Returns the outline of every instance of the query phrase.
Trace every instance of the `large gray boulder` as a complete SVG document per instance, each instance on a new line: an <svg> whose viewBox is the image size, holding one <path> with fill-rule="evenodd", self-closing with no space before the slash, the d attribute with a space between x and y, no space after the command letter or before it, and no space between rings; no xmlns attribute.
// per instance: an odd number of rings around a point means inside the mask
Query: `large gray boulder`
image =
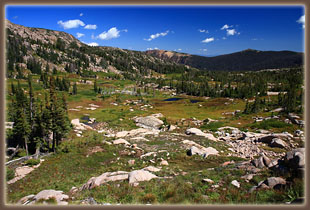
<svg viewBox="0 0 310 210"><path fill-rule="evenodd" d="M217 155L218 153L218 151L212 147L204 148L205 147L199 148L195 147L197 146L192 146L187 152L188 155L190 156L198 154L199 155L203 156L205 158L209 156L210 155Z"/></svg>
<svg viewBox="0 0 310 210"><path fill-rule="evenodd" d="M205 133L200 130L201 129L195 128L191 128L187 129L185 133L188 135L193 135L202 136L214 141L217 141L217 138L214 137L213 134L209 133Z"/></svg>
<svg viewBox="0 0 310 210"><path fill-rule="evenodd" d="M87 183L85 183L81 188L80 186L80 190L91 189L92 189L103 184L111 181L115 181L124 180L128 179L128 172L122 171L118 171L116 172L108 172L104 173L101 175L97 177L93 177L89 179Z"/></svg>
<svg viewBox="0 0 310 210"><path fill-rule="evenodd" d="M25 205L29 205L34 204L40 201L41 202L43 202L43 204L48 204L45 201L52 199L54 199L55 200L57 205L66 205L68 204L67 200L69 199L69 196L63 193L63 191L49 190L42 190L44 191L40 191L38 194L34 195L29 195L22 198L17 202L20 204Z"/></svg>
<svg viewBox="0 0 310 210"><path fill-rule="evenodd" d="M146 170L135 170L131 172L130 172L128 176L129 180L129 184L132 184L143 181L148 181L154 178L157 178L157 176L153 174Z"/></svg>
<svg viewBox="0 0 310 210"><path fill-rule="evenodd" d="M271 147L286 148L287 146L287 144L282 140L278 138L274 138L274 140L273 138L270 144Z"/></svg>
<svg viewBox="0 0 310 210"><path fill-rule="evenodd" d="M139 117L135 118L136 125L139 127L145 128L148 129L153 129L158 130L164 123L163 121L153 116L148 116L144 117Z"/></svg>
<svg viewBox="0 0 310 210"><path fill-rule="evenodd" d="M287 152L284 158L284 161L287 166L295 169L302 168L306 167L305 166L305 148L298 148L291 151Z"/></svg>
<svg viewBox="0 0 310 210"><path fill-rule="evenodd" d="M285 185L286 183L286 182L283 178L279 177L271 177L269 178L264 182L268 187L273 188L278 185Z"/></svg>
<svg viewBox="0 0 310 210"><path fill-rule="evenodd" d="M251 162L255 167L259 168L270 167L271 165L271 161L267 156L263 155L257 159L251 161Z"/></svg>

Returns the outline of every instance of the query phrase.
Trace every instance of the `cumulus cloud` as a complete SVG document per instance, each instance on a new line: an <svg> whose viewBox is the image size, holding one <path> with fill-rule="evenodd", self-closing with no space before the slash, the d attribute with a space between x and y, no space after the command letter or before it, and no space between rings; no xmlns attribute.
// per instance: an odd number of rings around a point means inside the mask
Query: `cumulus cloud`
<svg viewBox="0 0 310 210"><path fill-rule="evenodd" d="M203 43L208 43L214 41L214 38L212 37L210 38L206 38L206 39L201 42Z"/></svg>
<svg viewBox="0 0 310 210"><path fill-rule="evenodd" d="M95 42L91 42L93 43L89 43L86 45L93 46L99 46L99 44Z"/></svg>
<svg viewBox="0 0 310 210"><path fill-rule="evenodd" d="M301 24L302 24L303 28L305 28L305 15L301 16L296 22L297 22Z"/></svg>
<svg viewBox="0 0 310 210"><path fill-rule="evenodd" d="M236 30L234 29L228 29L227 32L227 36L234 35L236 34Z"/></svg>
<svg viewBox="0 0 310 210"><path fill-rule="evenodd" d="M83 12L82 14L81 12L79 16L83 16Z"/></svg>
<svg viewBox="0 0 310 210"><path fill-rule="evenodd" d="M230 26L226 24L220 29L223 30L227 29L231 27L233 26Z"/></svg>
<svg viewBox="0 0 310 210"><path fill-rule="evenodd" d="M100 39L105 40L109 40L114 38L118 38L120 35L120 31L115 27L111 27L113 28L110 28L107 32L105 31L101 33L98 37Z"/></svg>
<svg viewBox="0 0 310 210"><path fill-rule="evenodd" d="M78 19L74 19L76 20L69 20L64 22L61 20L56 23L58 24L65 29L78 28L80 26L85 26L84 22Z"/></svg>
<svg viewBox="0 0 310 210"><path fill-rule="evenodd" d="M227 36L232 36L237 34L237 35L241 34L234 29L228 29L226 30L227 32Z"/></svg>
<svg viewBox="0 0 310 210"><path fill-rule="evenodd" d="M208 30L202 29L197 30L202 33L209 33Z"/></svg>
<svg viewBox="0 0 310 210"><path fill-rule="evenodd" d="M147 48L147 50L154 50L152 49L157 50L160 48L156 47L153 47L155 48Z"/></svg>
<svg viewBox="0 0 310 210"><path fill-rule="evenodd" d="M93 30L97 29L97 25L94 25L88 24L83 28L86 29L93 29Z"/></svg>
<svg viewBox="0 0 310 210"><path fill-rule="evenodd" d="M76 34L78 38L83 37L85 34L77 32Z"/></svg>
<svg viewBox="0 0 310 210"><path fill-rule="evenodd" d="M167 32L158 33L150 35L151 36L147 39L145 39L143 40L150 41L157 38L161 36L166 36L169 32L169 30L165 31Z"/></svg>

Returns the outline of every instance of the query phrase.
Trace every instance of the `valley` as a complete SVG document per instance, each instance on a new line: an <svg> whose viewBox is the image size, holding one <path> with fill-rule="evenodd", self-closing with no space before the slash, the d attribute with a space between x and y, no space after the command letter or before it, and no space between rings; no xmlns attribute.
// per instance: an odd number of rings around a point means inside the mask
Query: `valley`
<svg viewBox="0 0 310 210"><path fill-rule="evenodd" d="M7 146L6 165L7 188L6 197L8 204L30 205L35 204L82 205L173 204L182 205L205 204L295 204L304 200L305 140L303 65L290 59L295 65L278 66L274 62L272 71L267 68L251 71L252 63L246 71L238 69L224 71L208 70L150 55L146 52L132 51L109 47L93 47L85 45L67 33L26 27L7 22L7 39L6 106L6 142Z"/></svg>

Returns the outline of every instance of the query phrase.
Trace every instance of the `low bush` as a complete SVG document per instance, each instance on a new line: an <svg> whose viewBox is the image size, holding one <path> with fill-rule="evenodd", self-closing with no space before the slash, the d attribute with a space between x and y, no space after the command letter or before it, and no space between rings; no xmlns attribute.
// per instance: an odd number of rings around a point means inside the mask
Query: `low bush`
<svg viewBox="0 0 310 210"><path fill-rule="evenodd" d="M36 165L40 163L40 159L30 159L28 160L24 163L28 166L32 166Z"/></svg>
<svg viewBox="0 0 310 210"><path fill-rule="evenodd" d="M14 178L15 177L15 173L13 169L9 168L6 168L6 180L8 181Z"/></svg>

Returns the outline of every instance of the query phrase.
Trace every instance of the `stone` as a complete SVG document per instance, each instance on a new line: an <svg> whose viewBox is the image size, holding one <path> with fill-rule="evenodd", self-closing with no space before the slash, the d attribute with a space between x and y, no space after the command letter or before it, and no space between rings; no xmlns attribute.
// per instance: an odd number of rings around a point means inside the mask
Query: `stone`
<svg viewBox="0 0 310 210"><path fill-rule="evenodd" d="M277 185L285 185L286 183L286 182L283 178L279 177L271 177L269 178L263 183L266 184L268 187L273 188Z"/></svg>
<svg viewBox="0 0 310 210"><path fill-rule="evenodd" d="M274 138L274 140L273 138L270 144L271 147L286 148L287 146L287 144L282 140L278 138Z"/></svg>
<svg viewBox="0 0 310 210"><path fill-rule="evenodd" d="M240 183L236 180L234 180L230 183L233 185L237 187L238 188L240 188Z"/></svg>
<svg viewBox="0 0 310 210"><path fill-rule="evenodd" d="M135 160L129 160L128 163L130 165L134 165L135 164Z"/></svg>
<svg viewBox="0 0 310 210"><path fill-rule="evenodd" d="M145 170L151 172L157 172L161 170L162 169L157 168L153 166L149 166L144 168L141 170Z"/></svg>
<svg viewBox="0 0 310 210"><path fill-rule="evenodd" d="M284 161L286 165L294 169L303 168L305 167L305 148L296 148L298 149L294 149L291 151L287 152L284 158Z"/></svg>
<svg viewBox="0 0 310 210"><path fill-rule="evenodd" d="M30 194L32 195L28 195L20 199L17 203L18 204L26 205L28 202L33 200L35 196L36 195Z"/></svg>
<svg viewBox="0 0 310 210"><path fill-rule="evenodd" d="M148 171L144 170L135 170L131 172L130 172L128 176L129 180L129 184L132 184L138 182L144 181L148 181L154 178L157 178L157 176L153 174Z"/></svg>
<svg viewBox="0 0 310 210"><path fill-rule="evenodd" d="M124 139L116 139L118 140L114 140L113 143L115 145L119 144L123 144L130 145L130 143Z"/></svg>
<svg viewBox="0 0 310 210"><path fill-rule="evenodd" d="M176 129L176 126L172 125L170 125L168 131L172 131Z"/></svg>
<svg viewBox="0 0 310 210"><path fill-rule="evenodd" d="M206 178L202 180L202 182L206 182L212 184L214 183L214 181L210 179Z"/></svg>
<svg viewBox="0 0 310 210"><path fill-rule="evenodd" d="M70 190L69 193L70 194L72 195L78 192L79 189L78 188L73 186Z"/></svg>
<svg viewBox="0 0 310 210"><path fill-rule="evenodd" d="M115 136L116 138L120 138L124 137L128 135L128 131L120 131L122 132L117 132Z"/></svg>
<svg viewBox="0 0 310 210"><path fill-rule="evenodd" d="M166 160L162 160L160 163L160 165L167 166L169 165L167 161Z"/></svg>
<svg viewBox="0 0 310 210"><path fill-rule="evenodd" d="M208 147L208 149L207 147L203 156L205 158L209 156L210 155L217 155L218 153L218 152L215 148L211 147Z"/></svg>
<svg viewBox="0 0 310 210"><path fill-rule="evenodd" d="M63 194L63 191L49 190L42 190L44 191L40 191L37 195L34 196L34 202L36 202L42 200L47 200L53 198L56 200L57 204L65 205L68 204L68 203L64 201L69 199L69 196L65 194Z"/></svg>
<svg viewBox="0 0 310 210"><path fill-rule="evenodd" d="M240 178L247 180L248 181L252 180L255 174L248 174L243 176Z"/></svg>
<svg viewBox="0 0 310 210"><path fill-rule="evenodd" d="M211 140L216 141L217 141L217 138L214 137L213 134L207 133L202 132L200 129L196 128L191 128L187 129L185 133L188 135L194 135L203 136Z"/></svg>
<svg viewBox="0 0 310 210"><path fill-rule="evenodd" d="M81 204L88 205L97 205L98 204L93 197L88 197L90 198L87 198L81 201Z"/></svg>
<svg viewBox="0 0 310 210"><path fill-rule="evenodd" d="M140 127L150 129L158 130L164 123L163 121L153 116L149 116L145 117L137 117L135 120L137 126Z"/></svg>
<svg viewBox="0 0 310 210"><path fill-rule="evenodd" d="M273 139L276 138L274 135L268 135L261 137L257 140L260 142L261 142L265 143L270 144Z"/></svg>
<svg viewBox="0 0 310 210"><path fill-rule="evenodd" d="M157 153L155 152L149 152L145 154L140 156L141 159L145 157L152 156L150 155L156 156Z"/></svg>
<svg viewBox="0 0 310 210"><path fill-rule="evenodd" d="M101 175L97 177L93 177L88 180L88 182L81 187L80 188L79 190L92 189L103 184L111 181L115 181L124 180L128 179L128 172L122 171L118 171L116 172L108 172L104 173Z"/></svg>

